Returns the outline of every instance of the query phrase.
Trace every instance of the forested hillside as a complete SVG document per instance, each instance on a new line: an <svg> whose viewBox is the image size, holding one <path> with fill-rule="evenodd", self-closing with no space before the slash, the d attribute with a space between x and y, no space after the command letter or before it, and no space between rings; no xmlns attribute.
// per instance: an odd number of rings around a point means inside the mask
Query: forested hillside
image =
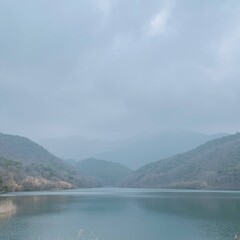
<svg viewBox="0 0 240 240"><path fill-rule="evenodd" d="M240 133L224 137L210 141L192 150L185 153L176 155L172 157L148 164L139 169L129 178L125 182L124 186L139 187L175 188L211 189L225 189L240 190Z"/></svg>
<svg viewBox="0 0 240 240"><path fill-rule="evenodd" d="M91 158L90 159L86 159L76 163L76 168L81 172L89 176L93 177L96 181L100 183L101 186L117 186L126 178L132 173L132 170L131 170L125 166L118 163L107 161Z"/></svg>
<svg viewBox="0 0 240 240"><path fill-rule="evenodd" d="M24 137L16 136L5 134L0 134L0 176L3 181L3 184L7 186L11 191L20 190L32 190L55 189L66 189L76 187L87 187L96 186L96 182L91 178L81 175L76 171L61 160L56 157L39 145Z"/></svg>

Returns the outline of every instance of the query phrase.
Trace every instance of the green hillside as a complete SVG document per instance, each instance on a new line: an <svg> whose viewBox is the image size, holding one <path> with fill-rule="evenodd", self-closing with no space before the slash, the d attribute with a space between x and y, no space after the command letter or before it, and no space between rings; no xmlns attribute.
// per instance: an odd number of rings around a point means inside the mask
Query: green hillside
<svg viewBox="0 0 240 240"><path fill-rule="evenodd" d="M50 153L39 145L24 137L10 135L0 133L0 176L4 183L11 191L20 190L32 190L55 189L66 189L76 187L87 187L96 186L96 182L92 179L79 174L79 173L69 166L63 161Z"/></svg>
<svg viewBox="0 0 240 240"><path fill-rule="evenodd" d="M89 176L93 177L96 181L100 183L101 186L118 186L122 180L128 177L132 172L132 170L131 170L125 166L118 163L107 161L97 159L93 158L90 158L76 163L76 166L79 171Z"/></svg>
<svg viewBox="0 0 240 240"><path fill-rule="evenodd" d="M124 186L139 187L175 188L206 189L219 189L240 190L240 133L224 137L210 141L192 150L185 153L176 155L172 157L148 164L137 170L125 181Z"/></svg>

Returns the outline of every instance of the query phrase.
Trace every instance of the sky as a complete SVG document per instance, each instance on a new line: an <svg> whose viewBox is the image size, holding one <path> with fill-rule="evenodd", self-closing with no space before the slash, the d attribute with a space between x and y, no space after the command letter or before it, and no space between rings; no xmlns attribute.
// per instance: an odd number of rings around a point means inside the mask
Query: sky
<svg viewBox="0 0 240 240"><path fill-rule="evenodd" d="M154 133L167 129L184 129L208 133L240 131L240 1L236 0L178 0L70 0L0 0L0 132L22 135L34 139L49 137L62 137L72 135L78 135L94 138L118 139L146 133Z"/></svg>

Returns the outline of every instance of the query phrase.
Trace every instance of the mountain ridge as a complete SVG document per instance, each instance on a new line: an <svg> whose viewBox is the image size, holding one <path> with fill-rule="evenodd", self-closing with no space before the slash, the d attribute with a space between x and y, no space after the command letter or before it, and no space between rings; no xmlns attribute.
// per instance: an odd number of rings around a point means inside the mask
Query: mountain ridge
<svg viewBox="0 0 240 240"><path fill-rule="evenodd" d="M133 187L145 187L168 188L180 188L203 189L240 190L240 133L235 133L237 134L222 137L205 143L194 149L184 153L175 155L171 157L151 163L145 165L134 172L132 176L127 179L123 185Z"/></svg>
<svg viewBox="0 0 240 240"><path fill-rule="evenodd" d="M125 166L119 163L92 158L91 158L76 162L74 166L82 173L92 177L99 183L101 187L115 187L120 185L123 179L127 178L132 172L132 170Z"/></svg>
<svg viewBox="0 0 240 240"><path fill-rule="evenodd" d="M59 139L60 143L54 139L49 139L49 142L39 141L44 147L59 156L65 159L70 159L81 160L93 157L99 159L103 159L107 161L118 162L130 168L135 169L149 162L168 157L175 154L187 151L209 140L227 134L216 134L210 135L184 130L178 130L166 130L156 134L143 135L113 142L105 140L101 141L100 139L94 140L87 140L87 142L76 142L72 139L69 143L69 138ZM90 144L94 144L97 143L94 147ZM85 138L80 137L81 140ZM85 158L82 158L83 154ZM71 141L73 141L73 145Z"/></svg>
<svg viewBox="0 0 240 240"><path fill-rule="evenodd" d="M82 176L71 167L67 165L64 161L56 157L41 146L27 138L20 136L0 133L0 175L8 187L11 191L20 190L36 190L64 188L87 187L96 186L94 180L88 177L82 175Z"/></svg>

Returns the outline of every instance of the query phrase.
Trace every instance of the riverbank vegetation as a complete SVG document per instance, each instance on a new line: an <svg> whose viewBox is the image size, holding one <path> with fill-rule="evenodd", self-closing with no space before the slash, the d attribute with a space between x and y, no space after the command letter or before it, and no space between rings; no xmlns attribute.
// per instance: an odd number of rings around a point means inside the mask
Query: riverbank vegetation
<svg viewBox="0 0 240 240"><path fill-rule="evenodd" d="M7 185L5 185L1 177L0 178L0 193L4 193L8 192L9 189Z"/></svg>

